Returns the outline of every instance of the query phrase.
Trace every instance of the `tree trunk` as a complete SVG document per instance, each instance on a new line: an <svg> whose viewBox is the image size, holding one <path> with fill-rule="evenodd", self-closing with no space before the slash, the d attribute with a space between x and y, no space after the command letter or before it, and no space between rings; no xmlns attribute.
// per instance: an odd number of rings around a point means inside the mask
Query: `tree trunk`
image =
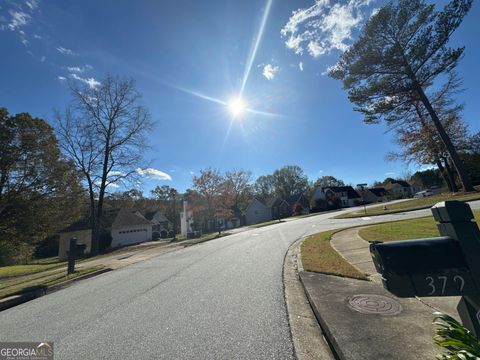
<svg viewBox="0 0 480 360"><path fill-rule="evenodd" d="M94 256L98 254L97 228L96 224L95 203L95 199L93 186L92 182L90 178L87 178L88 185L89 189L90 211L90 225L92 233L91 234L91 241L90 256Z"/></svg>
<svg viewBox="0 0 480 360"><path fill-rule="evenodd" d="M459 176L464 191L467 192L471 191L475 191L469 177L461 160L455 148L438 117L429 100L424 92L422 87L418 83L415 79L413 79L415 88L422 102L429 114L441 139L446 147L455 168Z"/></svg>
<svg viewBox="0 0 480 360"><path fill-rule="evenodd" d="M450 180L446 173L445 169L440 159L436 157L435 161L441 175L444 181L451 192L456 192L453 188Z"/></svg>
<svg viewBox="0 0 480 360"><path fill-rule="evenodd" d="M444 158L445 168L446 172L450 182L452 185L452 192L458 192L458 188L456 184L454 173L452 168L451 168L447 158Z"/></svg>

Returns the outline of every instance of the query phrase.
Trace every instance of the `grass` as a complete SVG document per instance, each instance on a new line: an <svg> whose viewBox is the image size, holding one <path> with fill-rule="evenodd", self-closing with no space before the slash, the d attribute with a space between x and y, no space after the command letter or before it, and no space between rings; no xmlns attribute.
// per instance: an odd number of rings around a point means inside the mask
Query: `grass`
<svg viewBox="0 0 480 360"><path fill-rule="evenodd" d="M2 279L20 276L26 275L33 274L61 267L66 265L66 262L55 262L57 263L41 264L15 265L0 267L0 279Z"/></svg>
<svg viewBox="0 0 480 360"><path fill-rule="evenodd" d="M331 246L330 241L333 234L340 230L332 230L312 235L306 238L301 245L301 251L302 263L305 270L308 271L323 273L340 276L353 278L357 279L366 280L367 278L365 274L359 271L347 261Z"/></svg>
<svg viewBox="0 0 480 360"><path fill-rule="evenodd" d="M62 270L57 272L51 273L47 276L38 276L38 273L27 279L24 278L20 279L7 280L0 285L0 298L1 298L16 294L20 294L30 290L42 288L62 283L104 268L103 264L94 266L86 267L80 269L69 275L66 274L66 270Z"/></svg>
<svg viewBox="0 0 480 360"><path fill-rule="evenodd" d="M385 205L381 205L368 208L366 215L363 209L348 213L339 215L334 218L354 218L359 217L381 215L428 208L439 202L450 200L467 201L480 200L480 192L473 192L471 193L456 193L458 194L448 193L440 194L423 198L416 198L409 200L391 204L387 204L387 210L383 210Z"/></svg>
<svg viewBox="0 0 480 360"><path fill-rule="evenodd" d="M384 241L406 240L420 238L435 237L439 235L434 218L431 216L427 217L392 222L375 225L360 229L359 234L363 239L371 241L373 240ZM474 210L475 221L480 225L480 210Z"/></svg>

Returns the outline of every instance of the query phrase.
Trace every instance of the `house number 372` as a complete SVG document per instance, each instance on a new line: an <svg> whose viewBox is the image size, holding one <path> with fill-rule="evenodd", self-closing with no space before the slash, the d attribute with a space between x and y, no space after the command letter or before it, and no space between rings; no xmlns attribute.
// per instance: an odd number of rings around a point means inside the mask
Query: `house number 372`
<svg viewBox="0 0 480 360"><path fill-rule="evenodd" d="M465 281L463 277L459 275L455 275L450 280L448 276L435 276L437 277L428 276L424 279L427 281L427 286L430 291L427 295L433 295L437 293L441 295L445 294L446 287L448 282L452 280L460 293L462 292L465 284Z"/></svg>

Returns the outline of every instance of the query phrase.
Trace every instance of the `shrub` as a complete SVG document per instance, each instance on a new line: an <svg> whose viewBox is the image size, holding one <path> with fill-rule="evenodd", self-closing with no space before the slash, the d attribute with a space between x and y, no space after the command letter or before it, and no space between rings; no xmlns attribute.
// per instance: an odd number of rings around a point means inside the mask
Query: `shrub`
<svg viewBox="0 0 480 360"><path fill-rule="evenodd" d="M480 344L479 339L455 319L445 314L439 312L435 312L434 322L435 330L434 342L441 347L446 348L444 352L437 354L437 359L442 360L472 360L480 358Z"/></svg>

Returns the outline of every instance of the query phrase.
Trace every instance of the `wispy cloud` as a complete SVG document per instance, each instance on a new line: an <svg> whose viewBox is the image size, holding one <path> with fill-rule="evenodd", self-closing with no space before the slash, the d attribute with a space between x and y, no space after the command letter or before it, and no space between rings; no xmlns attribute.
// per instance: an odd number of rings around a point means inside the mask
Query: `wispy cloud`
<svg viewBox="0 0 480 360"><path fill-rule="evenodd" d="M262 73L264 77L268 80L273 80L276 74L279 70L279 68L278 66L274 66L270 64L266 64L263 68L263 72Z"/></svg>
<svg viewBox="0 0 480 360"><path fill-rule="evenodd" d="M345 51L349 46L352 39L352 31L362 25L364 19L363 8L371 3L373 0L349 0L342 2L337 2L333 3L328 0L316 0L314 5L294 11L286 25L281 30L281 36L286 38L285 45L297 54L303 54L305 50L313 57L318 57L324 54L328 54L333 50Z"/></svg>
<svg viewBox="0 0 480 360"><path fill-rule="evenodd" d="M171 176L168 174L159 170L152 168L140 169L142 168L137 168L136 171L139 175L150 179L161 180L172 180Z"/></svg>
<svg viewBox="0 0 480 360"><path fill-rule="evenodd" d="M82 73L84 70L81 68L77 66L78 67L66 67L66 69L70 72L75 72Z"/></svg>
<svg viewBox="0 0 480 360"><path fill-rule="evenodd" d="M300 71L303 71L304 69L303 62L299 62L298 66Z"/></svg>
<svg viewBox="0 0 480 360"><path fill-rule="evenodd" d="M75 56L79 54L70 49L60 46L58 48L57 46L57 51L64 55L66 55Z"/></svg>
<svg viewBox="0 0 480 360"><path fill-rule="evenodd" d="M11 19L7 26L10 30L14 31L19 30L19 28L26 26L30 21L31 20L31 16L25 12L13 10L10 10L9 13L11 17Z"/></svg>
<svg viewBox="0 0 480 360"><path fill-rule="evenodd" d="M66 79L66 77L62 76L57 76L57 79L61 81L65 81Z"/></svg>
<svg viewBox="0 0 480 360"><path fill-rule="evenodd" d="M24 3L31 9L29 10L36 10L34 9L38 8L38 0L28 0Z"/></svg>
<svg viewBox="0 0 480 360"><path fill-rule="evenodd" d="M95 88L101 85L101 83L92 77L90 78L85 78L81 77L74 73L73 73L69 75L71 76L70 77L74 79L82 82L86 84L91 88Z"/></svg>

